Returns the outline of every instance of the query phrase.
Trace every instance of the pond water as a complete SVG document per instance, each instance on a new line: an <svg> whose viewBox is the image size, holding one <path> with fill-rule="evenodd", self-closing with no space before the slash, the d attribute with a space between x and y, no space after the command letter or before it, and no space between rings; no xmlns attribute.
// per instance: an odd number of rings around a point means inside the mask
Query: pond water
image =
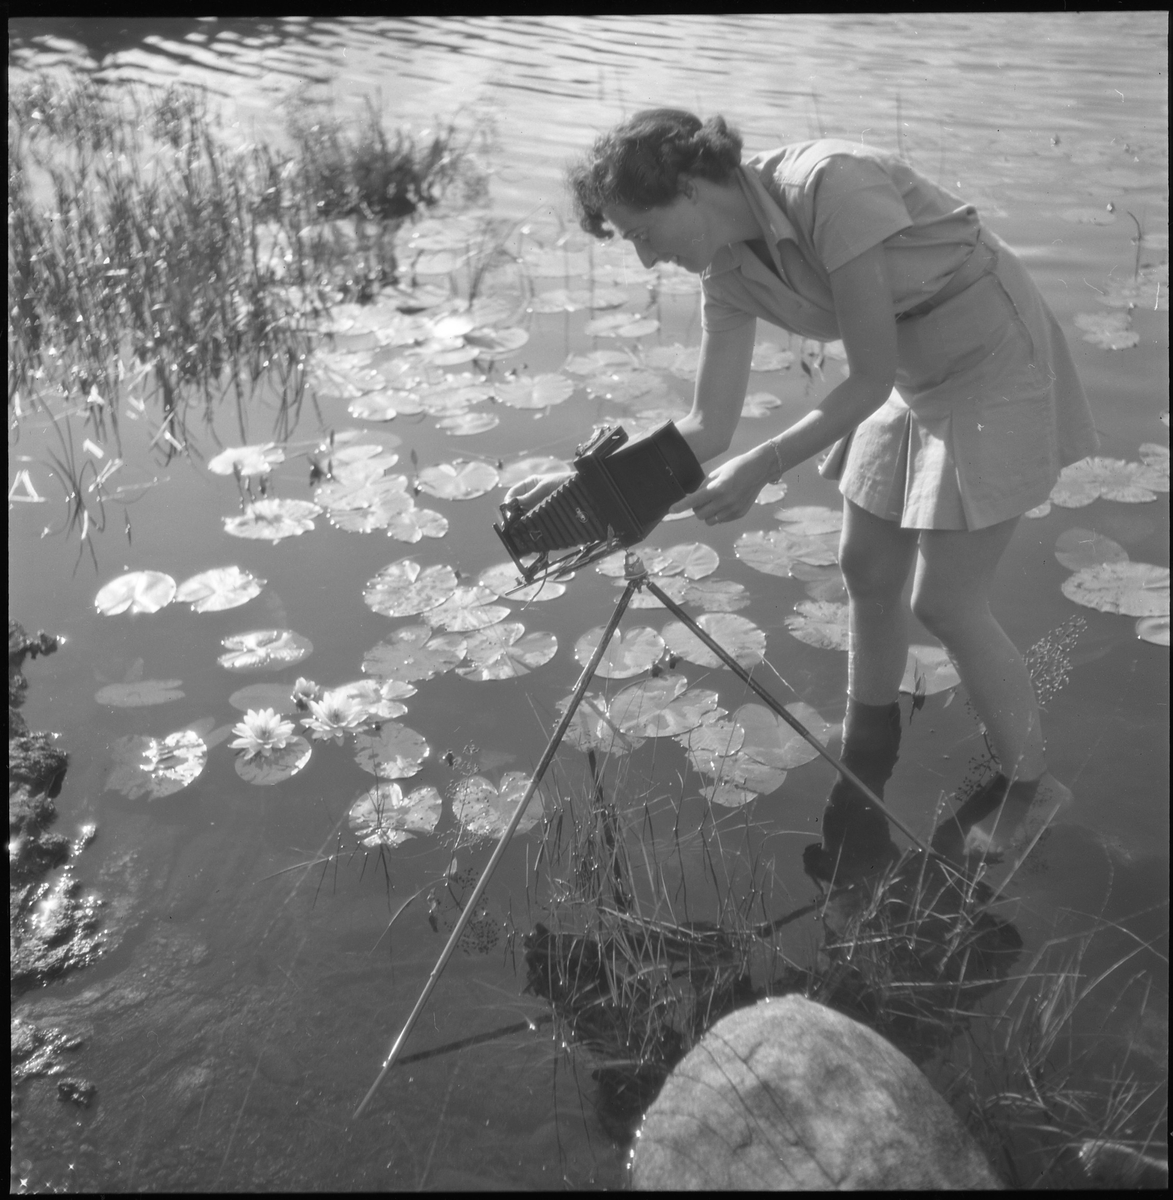
<svg viewBox="0 0 1173 1200"><path fill-rule="evenodd" d="M531 1020L537 1026L394 1069L361 1119L350 1120L444 945L444 888L430 924L426 897L451 867L480 872L492 842L458 835L452 809L462 777L532 771L579 672L575 643L612 613L617 581L587 567L556 597L503 602L528 633L553 634L557 650L524 676L483 680L448 671L417 682L399 721L423 737L430 753L402 788L433 787L445 797L441 824L377 855L358 848L347 814L373 781L346 742L316 741L305 769L272 787L242 779L222 739L191 786L149 802L108 787L120 739L231 725L243 716L229 699L241 687L311 678L330 688L362 677L364 655L420 615L389 618L363 602L368 580L399 559L456 568L464 585L506 557L490 529L504 490L416 499L448 521L445 535L407 542L335 528L322 512L309 532L272 543L226 536L243 503L236 481L204 465L222 447L268 440L276 408L263 400L245 412L243 434L229 405L200 436L203 458L161 457L151 413L124 412L122 435L127 492L94 542L97 566L59 533L63 504L43 461L49 433L34 415L10 439L10 482L19 464L49 504L10 504L10 612L27 627L66 635L62 650L30 665L29 727L61 731L70 758L57 827L99 826L75 872L106 899L112 949L95 967L21 999L19 1013L86 1036L69 1069L99 1086L91 1108L58 1103L52 1078L24 1084L14 1156L28 1190L200 1190L623 1186L626 1148L597 1117L592 1062L552 1041L544 1002L523 992L522 936L548 916L550 868L535 870L541 827L516 837L490 885L479 944L454 955L406 1049L411 1053ZM393 363L405 353L341 323L333 386L320 376L267 486L270 497L311 501L307 455L329 432L400 456L392 471L414 474L461 459L505 467L528 456L570 457L593 423L685 412L691 387L662 348L699 342L697 292L668 278L657 290L624 246L582 252L559 187L564 162L620 115L659 102L726 114L752 150L825 133L892 148L972 202L1027 262L1066 331L1091 398L1106 456L1131 462L1168 443L1168 282L1152 290L1168 254L1166 16L1158 13L1010 14L944 16L81 21L10 20L11 73L74 65L105 83L190 81L207 87L241 138L280 141L282 102L303 79L322 86L344 111L371 96L391 118L417 127L465 109L492 120L491 213L517 222L510 244L519 262L487 276L489 290L519 307L528 342L496 360L491 377L559 373L576 384L569 402L532 407L476 402L499 422L479 433L446 432L436 410L379 422L355 418L337 374ZM1085 939L1084 978L1106 974L1078 1009L1072 1031L1096 1044L1079 1084L1106 1092L1110 1075L1130 1073L1158 1091L1143 1112L1161 1141L1167 1040L1168 649L1136 636L1135 618L1075 605L1060 588L1072 572L1054 557L1057 539L1073 528L1112 538L1133 562L1169 566L1165 494L1143 504L1101 499L1022 520L1002 567L993 603L1010 636L1025 650L1074 615L1086 617L1067 681L1045 711L1050 767L1076 797L1007 888L1026 963L1053 938ZM762 889L754 920L771 919L816 898L800 867L834 772L813 760L743 807L708 806L681 746L654 737L607 769L632 860L658 859L677 920L717 919L720 899ZM765 634L768 684L785 704L802 701L831 727L842 717L847 655L794 637L787 625L812 580L755 571L734 549L743 534L778 528L772 504L727 527L666 521L646 549L702 542L719 557L710 579L742 584L749 602L739 613ZM893 810L922 837L983 747L965 700L949 687L905 706L903 754L886 794ZM99 587L129 571L154 570L178 579L232 563L265 581L248 606L203 614L175 602L154 613L103 615L94 608ZM737 433L736 453L792 421L842 376L833 355L806 373L815 350L759 324L758 339L794 356L754 374L749 391L771 396ZM225 669L222 638L261 628L291 629L313 643L305 661L266 672ZM616 310L534 311L533 294L588 286L622 289L621 310L656 322L619 336L587 333L586 322ZM619 347L656 376L626 402L566 367L567 358ZM177 679L182 696L154 706L115 707L96 698L104 686ZM591 793L585 754L563 746L547 789L573 807ZM730 672L683 661L676 667L731 713L752 698ZM1083 339L1080 316L1126 311L1136 345L1113 351ZM807 465L788 478L787 506L837 506L837 491ZM1098 300L1131 280L1139 260L1150 283L1133 309L1108 309ZM811 962L821 931L816 916L788 929L786 951ZM665 628L665 611L634 609L621 628ZM419 282L447 287L446 265L423 258ZM607 696L647 675L596 681ZM480 359L447 369L480 372Z"/></svg>

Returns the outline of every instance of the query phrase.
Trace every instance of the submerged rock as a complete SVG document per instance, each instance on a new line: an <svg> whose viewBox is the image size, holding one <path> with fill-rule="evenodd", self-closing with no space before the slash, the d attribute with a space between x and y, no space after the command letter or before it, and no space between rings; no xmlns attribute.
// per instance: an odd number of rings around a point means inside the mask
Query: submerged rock
<svg viewBox="0 0 1173 1200"><path fill-rule="evenodd" d="M688 1189L838 1190L843 1189L960 1189L1001 1187L975 1142L913 1063L879 1035L847 1017L798 996L789 996L737 1011L718 1022L673 1071L646 1116L632 1155L632 1182L637 1190Z"/></svg>

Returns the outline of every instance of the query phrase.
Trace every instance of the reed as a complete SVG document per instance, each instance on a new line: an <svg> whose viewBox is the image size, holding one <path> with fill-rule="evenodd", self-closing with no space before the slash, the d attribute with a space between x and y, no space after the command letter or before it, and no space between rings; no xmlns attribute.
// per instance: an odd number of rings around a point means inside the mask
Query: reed
<svg viewBox="0 0 1173 1200"><path fill-rule="evenodd" d="M98 84L84 76L60 82L41 76L10 90L8 114L8 394L10 417L18 425L29 412L47 412L55 422L78 419L95 437L119 444L119 400L129 394L158 416L152 446L167 460L177 454L199 454L187 430L193 410L210 426L220 401L232 399L242 442L248 440L246 410L260 390L278 399L273 435L284 440L297 423L318 319L340 300L367 300L396 278L395 235L404 220L452 195L465 199L484 183L471 158L477 132L463 134L454 122L423 138L386 129L372 105L352 137L328 108L317 112L306 101L291 106L290 148L229 145L203 91L177 87L149 91ZM78 485L85 467L58 455L57 472L67 492L68 528L97 529L101 515Z"/></svg>

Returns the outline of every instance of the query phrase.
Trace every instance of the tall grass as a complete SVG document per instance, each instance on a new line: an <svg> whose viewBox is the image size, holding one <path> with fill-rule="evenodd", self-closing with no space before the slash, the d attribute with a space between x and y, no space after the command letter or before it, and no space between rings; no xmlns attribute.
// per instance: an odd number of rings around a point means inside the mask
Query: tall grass
<svg viewBox="0 0 1173 1200"><path fill-rule="evenodd" d="M219 400L234 399L242 440L246 439L245 407L262 385L279 399L275 436L285 438L298 417L317 319L339 300L365 300L396 279L394 236L402 222L450 193L466 198L483 185L469 154L473 138L451 124L423 139L387 130L372 106L352 136L328 108L313 109L306 100L292 104L288 147L229 145L203 93L187 87L148 91L102 86L85 77L61 84L42 76L10 91L8 114L8 399L11 425L32 410L50 409L61 420L80 418L96 437L118 439L119 400L127 392L156 407L154 442L166 457L189 449L187 430L192 405L209 422ZM80 496L84 464L73 457L59 465L73 505Z"/></svg>

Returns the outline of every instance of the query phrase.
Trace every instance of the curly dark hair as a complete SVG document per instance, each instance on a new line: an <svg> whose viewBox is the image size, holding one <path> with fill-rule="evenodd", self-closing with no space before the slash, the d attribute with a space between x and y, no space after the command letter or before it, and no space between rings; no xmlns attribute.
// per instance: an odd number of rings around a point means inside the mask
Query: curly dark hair
<svg viewBox="0 0 1173 1200"><path fill-rule="evenodd" d="M605 239L613 235L604 225L603 208L618 203L641 211L668 204L681 192L681 176L703 178L723 185L740 165L742 137L718 115L705 122L686 110L659 108L641 111L597 139L588 155L568 167L567 180L581 227L596 238Z"/></svg>

